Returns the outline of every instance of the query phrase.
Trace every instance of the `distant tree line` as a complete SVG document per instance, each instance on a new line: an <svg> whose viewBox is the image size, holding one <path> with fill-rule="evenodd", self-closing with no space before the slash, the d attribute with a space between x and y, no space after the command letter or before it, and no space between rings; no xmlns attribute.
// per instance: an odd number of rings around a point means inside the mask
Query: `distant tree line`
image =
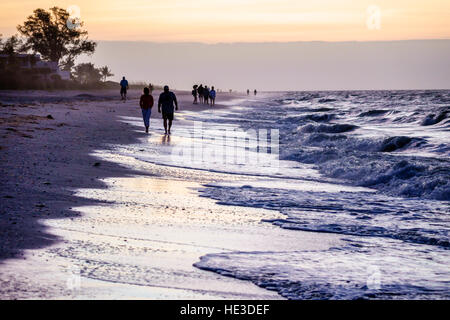
<svg viewBox="0 0 450 320"><path fill-rule="evenodd" d="M96 68L93 63L81 63L73 68L73 75L74 79L80 83L86 85L99 83L101 81L106 82L106 78L113 76L110 69L106 66L100 68Z"/></svg>
<svg viewBox="0 0 450 320"><path fill-rule="evenodd" d="M88 39L88 32L83 29L84 22L78 20L74 23L70 23L72 18L65 9L54 7L47 11L40 8L35 10L22 24L17 26L18 33L4 40L0 34L0 53L3 57L0 61L0 89L23 89L84 88L102 88L114 85L107 82L107 78L113 76L111 70L106 66L98 68L91 63L82 63L75 66L75 58L83 54L94 54L97 43ZM22 68L18 58L18 54L31 54L28 59L31 66L36 64L34 54L39 54L42 60L56 63L60 70L69 71L72 79L64 82L58 75L51 75L50 79L40 76L50 74L51 70L27 68ZM6 60L3 55L7 55Z"/></svg>

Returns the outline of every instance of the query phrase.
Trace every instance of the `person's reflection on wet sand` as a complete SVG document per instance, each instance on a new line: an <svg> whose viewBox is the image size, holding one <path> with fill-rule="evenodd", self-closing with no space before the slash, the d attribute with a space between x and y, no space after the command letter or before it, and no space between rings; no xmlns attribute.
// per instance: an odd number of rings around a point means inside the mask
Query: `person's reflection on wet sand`
<svg viewBox="0 0 450 320"><path fill-rule="evenodd" d="M161 144L166 145L170 145L170 139L171 141L170 135L163 135L161 138Z"/></svg>

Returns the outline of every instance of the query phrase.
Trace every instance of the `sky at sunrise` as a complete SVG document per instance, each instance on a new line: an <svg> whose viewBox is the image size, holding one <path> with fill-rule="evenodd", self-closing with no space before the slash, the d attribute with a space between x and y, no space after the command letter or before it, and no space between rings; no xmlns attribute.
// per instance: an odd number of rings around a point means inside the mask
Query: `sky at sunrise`
<svg viewBox="0 0 450 320"><path fill-rule="evenodd" d="M72 0L68 1L26 0L1 0L0 5L0 33L5 37L17 33L16 26L24 21L38 7L46 9L55 6L65 8L75 17L79 17L88 31L90 39L99 42L95 55L79 57L78 62L92 62L99 66L108 65L114 73L113 81L126 76L132 81L150 81L154 83L166 83L178 88L190 88L193 83L208 83L223 89L236 89L257 88L263 90L407 89L450 88L450 0L318 0L312 1L278 0L108 0Z"/></svg>
<svg viewBox="0 0 450 320"><path fill-rule="evenodd" d="M339 0L320 0L310 1L288 0L130 0L123 1L105 0L73 0L67 1L27 0L1 0L0 5L0 31L5 37L15 33L15 27L22 22L35 8L40 7L47 9L53 6L69 8L83 20L91 38L95 40L179 42L204 42L208 43L227 42L342 41L360 41L450 38L450 0Z"/></svg>

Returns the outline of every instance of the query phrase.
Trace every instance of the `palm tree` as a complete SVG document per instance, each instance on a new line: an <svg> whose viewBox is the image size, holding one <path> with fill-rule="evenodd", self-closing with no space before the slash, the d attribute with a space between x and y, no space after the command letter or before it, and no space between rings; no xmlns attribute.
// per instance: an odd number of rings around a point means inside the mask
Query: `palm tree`
<svg viewBox="0 0 450 320"><path fill-rule="evenodd" d="M105 82L108 77L114 76L114 74L112 74L110 69L107 67L109 66L105 66L100 68L100 73L104 82Z"/></svg>

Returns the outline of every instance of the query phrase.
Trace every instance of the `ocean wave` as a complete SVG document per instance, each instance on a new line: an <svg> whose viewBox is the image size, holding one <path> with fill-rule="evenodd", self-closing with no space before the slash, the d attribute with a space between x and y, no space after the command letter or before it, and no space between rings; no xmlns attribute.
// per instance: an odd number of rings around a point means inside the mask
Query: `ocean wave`
<svg viewBox="0 0 450 320"><path fill-rule="evenodd" d="M447 109L442 111L438 114L430 114L422 121L421 125L423 126L427 126L434 125L448 118L449 110Z"/></svg>
<svg viewBox="0 0 450 320"><path fill-rule="evenodd" d="M357 139L347 134L311 133L300 139L301 148L291 146L300 140L292 139L285 143L291 147L282 148L280 156L283 159L311 164L324 175L353 185L374 188L388 195L450 201L450 170L449 161L445 159L436 159L424 157L404 156L397 154L406 149L412 151L428 146L426 142L420 138L400 137L392 137L375 141L368 139ZM449 149L445 146L437 146L442 153ZM395 150L395 154L391 155Z"/></svg>
<svg viewBox="0 0 450 320"><path fill-rule="evenodd" d="M302 120L308 120L316 122L328 122L335 118L336 115L334 114L330 114L324 113L326 114L310 114L302 117Z"/></svg>
<svg viewBox="0 0 450 320"><path fill-rule="evenodd" d="M441 252L430 257L419 248L407 244L395 243L381 243L376 240L357 241L346 239L348 245L327 250L296 251L284 252L240 252L209 254L201 257L199 262L195 263L195 267L222 275L253 282L257 286L278 292L282 296L290 300L305 299L331 299L335 300L364 299L446 299L450 298L448 287L448 272L445 261L449 258L448 252Z"/></svg>
<svg viewBox="0 0 450 320"><path fill-rule="evenodd" d="M337 101L336 99L332 98L322 98L317 101L320 103L328 103Z"/></svg>
<svg viewBox="0 0 450 320"><path fill-rule="evenodd" d="M424 139L407 137L405 136L398 136L394 137L390 137L386 139L383 141L379 151L384 152L389 152L396 151L405 147L409 145L413 142L420 143L424 142Z"/></svg>
<svg viewBox="0 0 450 320"><path fill-rule="evenodd" d="M345 156L337 150L328 150L326 154L321 154L315 158L321 163L316 163L319 170L326 175L339 179L343 179L357 185L374 188L380 191L393 196L413 197L450 201L450 169L446 164L439 161L429 161L432 163L425 163L420 159L409 158L408 160L395 158L379 159L373 156L367 156L365 159L357 155L351 156L347 155Z"/></svg>
<svg viewBox="0 0 450 320"><path fill-rule="evenodd" d="M430 245L450 249L450 235L447 226L447 212L433 202L415 201L404 202L404 200L365 192L311 192L282 189L231 187L209 185L206 189L200 190L202 195L217 200L220 204L261 208L269 210L276 210L284 214L286 218L280 219L264 220L285 229L332 233L359 236L382 237L413 243Z"/></svg>
<svg viewBox="0 0 450 320"><path fill-rule="evenodd" d="M337 135L335 134L315 133L308 136L307 141L310 144L320 144L325 142L336 141L347 139L347 136L342 134Z"/></svg>
<svg viewBox="0 0 450 320"><path fill-rule="evenodd" d="M310 109L310 111L317 112L325 112L334 110L333 108L325 107L319 107L321 108L316 108Z"/></svg>
<svg viewBox="0 0 450 320"><path fill-rule="evenodd" d="M358 115L360 117L367 117L367 116L371 117L383 115L389 112L389 110L385 110L376 109L372 110L371 110L363 112Z"/></svg>
<svg viewBox="0 0 450 320"><path fill-rule="evenodd" d="M351 225L335 224L305 225L294 220L288 219L279 219L275 220L264 220L285 229L315 232L334 233L347 235L364 236L369 236L386 237L403 241L408 242L436 246L440 246L444 248L450 248L450 240L443 238L438 234L434 236L429 236L423 235L423 230L416 228L401 230L388 230L382 227L375 226L359 225L349 224ZM362 219L366 220L371 218L368 216L357 218L354 219Z"/></svg>
<svg viewBox="0 0 450 320"><path fill-rule="evenodd" d="M324 124L316 125L312 124L308 124L299 128L299 131L307 133L317 132L328 133L343 133L347 132L352 131L358 128L358 126L350 124Z"/></svg>

